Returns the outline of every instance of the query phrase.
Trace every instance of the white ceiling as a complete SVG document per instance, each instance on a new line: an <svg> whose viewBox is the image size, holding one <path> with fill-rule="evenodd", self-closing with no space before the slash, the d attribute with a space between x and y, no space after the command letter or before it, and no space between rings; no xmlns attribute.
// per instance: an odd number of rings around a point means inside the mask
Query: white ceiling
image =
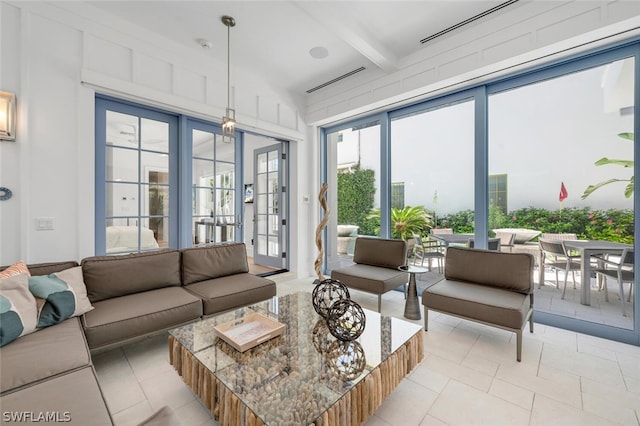
<svg viewBox="0 0 640 426"><path fill-rule="evenodd" d="M213 56L226 63L227 28L220 20L224 14L235 18L236 26L231 29L231 68L238 66L260 73L267 81L296 95L305 95L306 91L358 68L377 69L387 73L395 71L405 58L428 47L430 43L420 44L421 40L502 4L508 0L448 0L378 1L351 0L315 1L209 1L88 1L94 6L171 39L200 54ZM327 48L328 56L322 60L312 57L309 52L314 46ZM206 39L212 43L212 49L204 50L197 39ZM518 7L519 3L507 5L507 9ZM461 28L452 31L465 31Z"/></svg>

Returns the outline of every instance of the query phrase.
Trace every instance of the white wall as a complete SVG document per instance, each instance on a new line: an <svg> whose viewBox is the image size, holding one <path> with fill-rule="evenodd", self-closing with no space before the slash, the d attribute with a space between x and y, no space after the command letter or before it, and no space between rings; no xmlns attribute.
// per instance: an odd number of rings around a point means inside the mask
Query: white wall
<svg viewBox="0 0 640 426"><path fill-rule="evenodd" d="M23 259L29 262L78 259L94 254L94 94L100 92L199 117L218 120L222 115L226 98L220 76L224 74L224 65L187 52L166 39L97 11L86 3L4 2L0 2L1 36L0 88L17 93L19 109L17 142L0 142L0 184L13 190L14 198L0 203L0 265ZM306 125L331 123L380 108L421 99L525 67L538 58L552 59L593 47L600 38L600 44L637 34L640 26L640 1L603 2L537 1L515 9L515 13L500 12L486 21L444 36L415 55L400 62L400 71L388 75L373 69L308 96L307 111L297 111L294 99L262 82L259 76L240 70L233 71L233 101L241 127L294 141L291 147L291 238L292 268L299 276L311 271L315 256L314 231L321 215L316 198L320 187L318 137L317 129ZM34 221L38 217L53 217L53 231L35 231ZM586 43L584 48L565 50Z"/></svg>
<svg viewBox="0 0 640 426"><path fill-rule="evenodd" d="M23 259L30 263L71 259L78 260L94 254L94 95L103 93L219 122L226 104L226 91L221 78L226 70L226 66L198 55L187 55L183 49L160 37L96 11L86 4L72 2L63 4L20 2L0 2L2 61L0 65L0 88L17 94L19 105L19 123L16 143L0 143L0 185L9 187L15 195L12 199L0 204L0 265ZM303 141L308 131L289 94L274 89L250 72L235 70L232 106L236 108L239 127L249 129L295 141ZM39 217L53 217L54 230L35 231L35 220ZM296 256L291 263L296 267L299 261ZM297 203L297 194L292 194L292 202Z"/></svg>

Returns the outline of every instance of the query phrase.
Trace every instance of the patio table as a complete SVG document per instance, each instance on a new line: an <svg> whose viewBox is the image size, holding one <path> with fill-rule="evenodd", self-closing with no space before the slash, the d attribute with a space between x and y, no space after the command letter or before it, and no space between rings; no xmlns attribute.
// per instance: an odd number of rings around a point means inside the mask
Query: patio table
<svg viewBox="0 0 640 426"><path fill-rule="evenodd" d="M581 258L581 298L580 303L584 305L591 305L591 299L590 284L591 272L590 257L594 255L607 254L615 254L620 255L624 248L629 248L633 247L632 245L604 240L591 240L587 241L581 240L569 240L564 241L565 249L579 251Z"/></svg>
<svg viewBox="0 0 640 426"><path fill-rule="evenodd" d="M446 247L452 244L463 245L467 245L469 239L474 237L474 234L430 234L428 238L433 239L443 242Z"/></svg>

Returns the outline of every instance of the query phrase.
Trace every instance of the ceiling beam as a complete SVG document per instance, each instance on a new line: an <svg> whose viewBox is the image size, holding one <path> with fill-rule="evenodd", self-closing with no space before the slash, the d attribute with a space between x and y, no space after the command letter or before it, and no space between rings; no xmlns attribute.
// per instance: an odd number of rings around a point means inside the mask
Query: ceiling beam
<svg viewBox="0 0 640 426"><path fill-rule="evenodd" d="M339 2L333 2L329 8L325 2L295 2L294 4L323 26L372 62L381 69L387 73L391 73L398 70L398 60L394 53L389 50L372 35L367 32L361 25L341 8Z"/></svg>

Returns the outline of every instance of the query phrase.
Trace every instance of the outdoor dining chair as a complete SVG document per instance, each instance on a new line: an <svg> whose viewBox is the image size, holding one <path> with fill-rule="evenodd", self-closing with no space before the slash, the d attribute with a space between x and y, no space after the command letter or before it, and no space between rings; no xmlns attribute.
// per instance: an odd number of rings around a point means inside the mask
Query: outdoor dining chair
<svg viewBox="0 0 640 426"><path fill-rule="evenodd" d="M621 302L623 316L627 317L623 283L629 282L629 292L627 300L629 303L631 300L631 296L634 279L634 248L623 249L620 259L614 259L614 256L600 259L601 267L594 269L595 273L603 278L603 284L605 295L605 300L609 302L607 286L607 278L610 277L617 280L619 289L619 295Z"/></svg>
<svg viewBox="0 0 640 426"><path fill-rule="evenodd" d="M539 242L542 257L540 268L549 268L555 271L556 279L556 287L559 288L558 270L561 270L565 272L562 299L565 297L567 280L570 271L572 274L572 278L574 289L576 288L575 275L575 271L580 271L580 265L579 256L573 256L567 253L563 240L550 240L540 239ZM544 282L544 269L543 269L542 278L538 284L540 289Z"/></svg>
<svg viewBox="0 0 640 426"><path fill-rule="evenodd" d="M489 238L488 241L488 245L487 250L501 251L501 242L500 238ZM470 248L474 248L475 244L473 238L469 238L467 246Z"/></svg>
<svg viewBox="0 0 640 426"><path fill-rule="evenodd" d="M431 270L431 263L434 258L437 262L439 274L443 274L443 266L445 254L445 247L441 242L434 240L423 240L418 234L413 234L414 243L414 266L419 259L420 261L420 265L424 267L424 261L427 260L427 266L430 272Z"/></svg>
<svg viewBox="0 0 640 426"><path fill-rule="evenodd" d="M515 233L501 232L495 232L496 236L500 241L501 251L506 251L503 249L508 248L508 252L512 252L512 250L515 244L515 239L516 235Z"/></svg>

